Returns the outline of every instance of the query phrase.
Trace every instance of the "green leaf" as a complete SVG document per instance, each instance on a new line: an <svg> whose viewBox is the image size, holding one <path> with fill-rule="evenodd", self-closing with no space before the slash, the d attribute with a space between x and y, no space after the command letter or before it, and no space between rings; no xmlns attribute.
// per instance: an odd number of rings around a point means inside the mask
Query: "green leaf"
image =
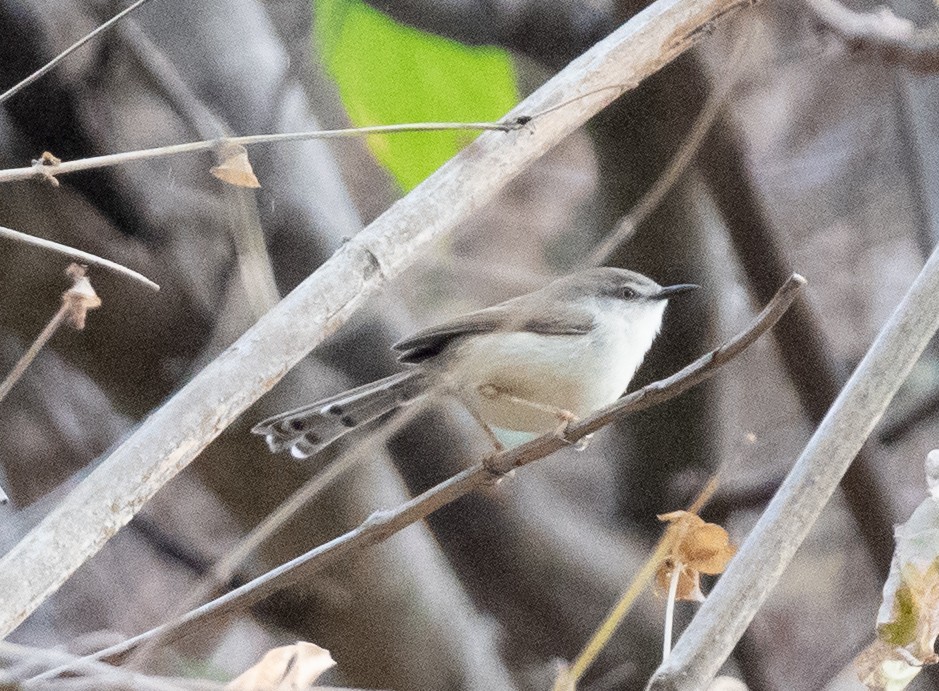
<svg viewBox="0 0 939 691"><path fill-rule="evenodd" d="M491 47L471 47L400 24L359 0L314 0L316 19L316 45L323 63L338 86L339 94L353 124L357 126L417 122L458 122L498 120L519 101L512 62L506 51ZM390 172L404 190L410 190L475 137L476 133L464 131L444 131L369 136L368 143L375 156Z"/></svg>

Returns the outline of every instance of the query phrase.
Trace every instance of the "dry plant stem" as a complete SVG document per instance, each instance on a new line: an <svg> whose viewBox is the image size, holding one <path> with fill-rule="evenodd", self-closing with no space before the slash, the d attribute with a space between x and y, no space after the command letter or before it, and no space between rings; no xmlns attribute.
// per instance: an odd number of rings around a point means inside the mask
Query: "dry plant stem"
<svg viewBox="0 0 939 691"><path fill-rule="evenodd" d="M509 181L625 90L604 88L614 85L637 84L695 44L714 22L751 3L747 0L657 0L548 81L506 117L536 112L566 99L596 90L565 108L539 117L536 128L502 133L484 133L351 240L153 414L8 553L0 561L0 636L5 636L61 586L69 576L135 515L142 505L200 453L222 431L312 349L341 326L366 299L415 261L420 250L446 233L494 197ZM557 442L542 442L542 455L557 449Z"/></svg>
<svg viewBox="0 0 939 691"><path fill-rule="evenodd" d="M16 364L12 370L0 385L0 401L2 401L20 378L44 346L51 338L70 312L70 306L63 303L43 330Z"/></svg>
<svg viewBox="0 0 939 691"><path fill-rule="evenodd" d="M671 652L673 632L674 613L677 595L677 588L682 568L681 562L676 562L673 566L668 589L666 605L663 636L663 652L662 663L666 662Z"/></svg>
<svg viewBox="0 0 939 691"><path fill-rule="evenodd" d="M805 4L818 20L852 48L872 51L880 55L888 62L903 65L919 71L934 73L939 69L939 29L935 26L925 29L916 27L912 21L898 17L888 7L881 7L873 12L864 13L853 11L836 0L805 0Z"/></svg>
<svg viewBox="0 0 939 691"><path fill-rule="evenodd" d="M0 95L0 105L17 93L39 79L50 71L70 54L101 33L112 27L123 18L148 1L149 0L138 0L136 2L119 13L106 22L95 29L73 44L54 58L48 63Z"/></svg>
<svg viewBox="0 0 939 691"><path fill-rule="evenodd" d="M673 537L671 532L666 531L653 553L633 579L627 589L571 666L566 679L576 684L595 660L615 632L638 597L653 580L658 569L667 557L672 548Z"/></svg>
<svg viewBox="0 0 939 691"><path fill-rule="evenodd" d="M702 689L707 686L781 576L880 417L939 326L939 249L935 250L826 415L783 484L742 547L676 645L668 661L662 665L647 687L653 691Z"/></svg>
<svg viewBox="0 0 939 691"><path fill-rule="evenodd" d="M719 368L739 355L777 322L793 302L806 280L794 273L749 327L723 345L700 358L672 376L624 396L615 403L568 427L566 439L549 434L490 457L472 466L394 509L376 512L358 527L270 571L264 575L190 612L176 620L138 635L95 654L94 659L109 659L124 655L157 635L168 642L223 618L231 612L247 607L366 547L379 543L401 530L470 492L490 485L514 469L544 458L628 414L654 406L677 396L714 375ZM64 666L41 676L47 678L68 670ZM714 491L710 484L706 492Z"/></svg>
<svg viewBox="0 0 939 691"><path fill-rule="evenodd" d="M625 591L574 662L565 677L559 678L559 686L562 680L576 684L591 665L616 631L641 592L647 587L672 550L677 533L667 527L653 553L633 579ZM700 492L687 511L691 513L698 514L717 489L724 468L720 468ZM666 628L663 646L663 659L667 657L671 639L671 613L666 610ZM677 578L675 574L681 571L676 568L673 572L674 587L677 591ZM670 586L670 600L674 600L675 593Z"/></svg>
<svg viewBox="0 0 939 691"><path fill-rule="evenodd" d="M142 275L122 265L86 252L58 243L0 226L0 238L6 238L35 246L62 254L85 264L96 266L113 271L142 283L152 290L159 291L159 285Z"/></svg>
<svg viewBox="0 0 939 691"><path fill-rule="evenodd" d="M29 167L0 170L0 183L36 178L44 179L64 174L183 154L214 150L225 145L239 145L243 146L322 139L358 137L373 134L393 134L397 133L450 130L493 131L507 132L522 129L517 123L509 121L505 123L488 122L472 123L419 123L370 126L355 128L233 137L227 137L177 144L61 162L54 165L33 165Z"/></svg>

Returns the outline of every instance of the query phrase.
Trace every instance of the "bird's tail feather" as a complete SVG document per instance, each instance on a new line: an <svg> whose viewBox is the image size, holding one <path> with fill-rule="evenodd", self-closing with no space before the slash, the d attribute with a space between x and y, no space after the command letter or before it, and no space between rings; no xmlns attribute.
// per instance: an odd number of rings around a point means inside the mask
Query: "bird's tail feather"
<svg viewBox="0 0 939 691"><path fill-rule="evenodd" d="M253 428L251 432L264 436L272 452L278 452L288 449L295 458L305 458L314 454L357 426L364 424L401 405L407 403L423 394L429 385L427 374L418 370L410 370L358 387L288 412L282 413L262 421Z"/></svg>

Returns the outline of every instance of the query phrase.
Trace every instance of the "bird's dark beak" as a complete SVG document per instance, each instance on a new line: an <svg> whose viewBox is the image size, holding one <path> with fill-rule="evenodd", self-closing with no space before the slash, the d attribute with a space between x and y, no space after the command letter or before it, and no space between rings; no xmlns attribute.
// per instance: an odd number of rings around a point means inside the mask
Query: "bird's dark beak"
<svg viewBox="0 0 939 691"><path fill-rule="evenodd" d="M699 288L700 286L693 284L679 284L661 288L661 289L654 297L659 300L668 299L682 293L690 292Z"/></svg>

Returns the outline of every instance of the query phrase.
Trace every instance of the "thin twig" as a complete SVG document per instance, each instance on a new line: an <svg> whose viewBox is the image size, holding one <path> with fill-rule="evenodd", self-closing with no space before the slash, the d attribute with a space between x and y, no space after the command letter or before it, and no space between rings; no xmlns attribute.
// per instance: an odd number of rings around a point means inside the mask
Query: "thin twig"
<svg viewBox="0 0 939 691"><path fill-rule="evenodd" d="M677 590L682 568L682 563L677 561L673 564L668 589L664 622L663 641L663 653L662 662L666 662L671 652L672 642L675 605L677 596Z"/></svg>
<svg viewBox="0 0 939 691"><path fill-rule="evenodd" d="M234 611L251 605L366 547L376 544L470 492L490 485L513 470L546 457L628 414L654 406L677 396L714 375L718 369L739 355L775 324L792 303L806 279L794 273L749 327L719 347L690 364L674 375L626 395L613 404L570 426L564 439L552 434L548 434L479 462L394 509L376 512L358 527L272 570L260 577L198 608L175 620L96 653L93 660L123 655L157 635L169 642L196 629L205 626ZM46 678L62 673L65 668L49 671Z"/></svg>
<svg viewBox="0 0 939 691"><path fill-rule="evenodd" d="M14 367L0 385L0 401L2 401L13 387L19 380L41 350L57 330L68 315L70 307L63 302L58 310L29 348L21 357Z"/></svg>
<svg viewBox="0 0 939 691"><path fill-rule="evenodd" d="M677 643L668 661L660 667L646 688L655 691L673 691L705 688L720 668L783 573L901 384L939 327L939 252L937 248L881 331L810 440L796 464L735 557Z"/></svg>
<svg viewBox="0 0 939 691"><path fill-rule="evenodd" d="M110 270L131 278L145 285L152 290L159 291L159 285L139 273L119 264L92 254L65 245L0 226L0 237L22 242L63 254L85 264L97 266Z"/></svg>
<svg viewBox="0 0 939 691"><path fill-rule="evenodd" d="M87 476L53 510L0 559L0 638L15 628L109 540L158 491L307 354L347 321L360 306L414 262L423 248L442 237L489 201L523 170L617 97L618 90L607 90L540 119L534 131L484 133L336 251L334 255L159 408ZM700 29L728 19L736 10L753 5L749 0L656 0L527 97L507 118L538 110L577 94L615 84L635 83L661 69L707 34Z"/></svg>
<svg viewBox="0 0 939 691"><path fill-rule="evenodd" d="M369 126L353 128L231 137L224 137L152 148L44 164L35 163L28 167L0 170L0 183L36 178L47 179L70 173L183 154L213 150L228 145L248 146L258 144L282 143L318 139L350 138L376 134L388 134L416 132L458 130L507 132L521 129L521 125L514 121L508 121L504 123L494 122L462 123L415 123Z"/></svg>
<svg viewBox="0 0 939 691"><path fill-rule="evenodd" d="M672 549L675 533L667 530L659 541L654 551L630 583L628 587L572 665L567 675L567 679L576 683L593 663L639 596L653 580L657 571Z"/></svg>
<svg viewBox="0 0 939 691"><path fill-rule="evenodd" d="M73 52L95 37L113 26L119 21L149 0L137 0L137 1L80 39L62 52L45 65L0 95L0 104L1 104L20 91L42 77Z"/></svg>
<svg viewBox="0 0 939 691"><path fill-rule="evenodd" d="M0 385L0 401L2 401L38 354L42 348L54 334L63 321L67 321L72 327L80 330L84 328L87 312L100 306L101 302L86 276L87 267L71 263L65 272L72 281L72 285L62 293L60 308Z"/></svg>
<svg viewBox="0 0 939 691"><path fill-rule="evenodd" d="M584 648L571 666L565 678L568 682L576 684L589 668L617 630L637 598L653 579L661 565L665 562L673 548L679 534L674 530L667 528L657 544L653 553L644 564L610 612L594 633ZM718 487L723 468L722 466L711 478L688 508L688 512L697 514L710 499ZM671 633L669 616L666 612L666 638L670 649Z"/></svg>

